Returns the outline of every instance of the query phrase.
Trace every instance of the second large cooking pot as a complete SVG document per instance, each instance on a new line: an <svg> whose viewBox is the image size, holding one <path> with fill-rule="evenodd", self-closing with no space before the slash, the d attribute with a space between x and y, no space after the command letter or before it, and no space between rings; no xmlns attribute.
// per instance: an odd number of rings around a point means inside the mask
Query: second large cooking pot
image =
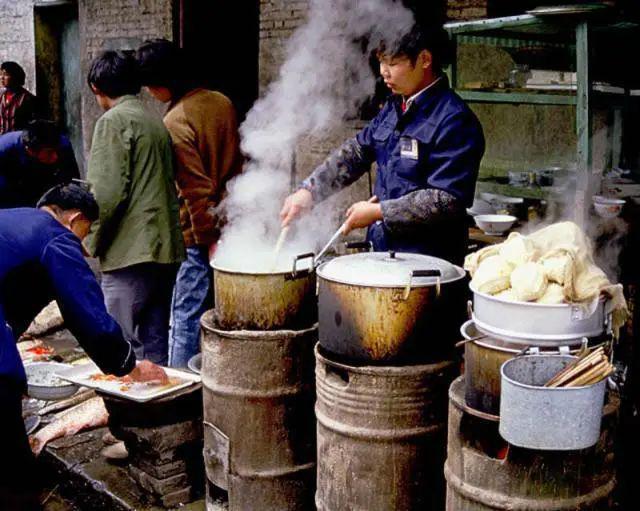
<svg viewBox="0 0 640 511"><path fill-rule="evenodd" d="M459 326L465 319L466 278L464 270L441 259L417 254L386 252L368 252L339 257L323 264L317 270L319 290L318 302L319 312L319 342L325 349L350 361L365 363L392 363L415 364L444 359L451 354Z"/></svg>

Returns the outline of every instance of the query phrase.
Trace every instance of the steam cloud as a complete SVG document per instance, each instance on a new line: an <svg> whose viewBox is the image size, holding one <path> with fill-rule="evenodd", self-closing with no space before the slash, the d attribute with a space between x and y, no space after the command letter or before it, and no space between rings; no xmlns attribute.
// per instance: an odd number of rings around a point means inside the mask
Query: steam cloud
<svg viewBox="0 0 640 511"><path fill-rule="evenodd" d="M285 61L277 79L251 110L241 128L242 150L250 159L243 173L228 185L228 195L222 206L229 222L223 232L216 257L216 264L243 271L268 271L273 264L273 249L280 230L279 212L284 198L290 191L291 163L297 142L304 136L317 135L336 125L355 110L374 89L374 78L369 67L368 55L383 40L394 40L409 30L414 21L412 13L395 0L311 0L307 24L299 28L288 41ZM315 250L327 240L334 226L319 215L310 215L298 221L284 248L279 268L290 269L292 255Z"/></svg>

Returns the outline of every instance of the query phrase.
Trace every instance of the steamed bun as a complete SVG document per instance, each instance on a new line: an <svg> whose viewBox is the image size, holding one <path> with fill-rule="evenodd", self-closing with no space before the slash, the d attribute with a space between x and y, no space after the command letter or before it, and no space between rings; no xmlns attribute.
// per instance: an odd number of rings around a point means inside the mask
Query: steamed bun
<svg viewBox="0 0 640 511"><path fill-rule="evenodd" d="M537 300L543 296L546 290L548 282L543 265L533 262L529 262L520 266L513 271L510 276L510 282L513 293L517 301L533 301Z"/></svg>
<svg viewBox="0 0 640 511"><path fill-rule="evenodd" d="M471 282L473 289L483 293L496 294L510 287L510 276L513 270L513 265L508 262L500 256L496 255L488 257L481 262L476 271Z"/></svg>

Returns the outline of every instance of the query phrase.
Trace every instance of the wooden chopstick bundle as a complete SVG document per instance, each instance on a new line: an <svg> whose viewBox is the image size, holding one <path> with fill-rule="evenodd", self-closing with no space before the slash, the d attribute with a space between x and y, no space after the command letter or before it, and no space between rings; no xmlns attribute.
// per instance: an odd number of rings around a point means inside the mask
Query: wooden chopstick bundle
<svg viewBox="0 0 640 511"><path fill-rule="evenodd" d="M605 354L604 349L601 347L589 354L583 354L583 356L566 367L545 384L545 387L574 387L595 384L610 376L613 372L614 368Z"/></svg>

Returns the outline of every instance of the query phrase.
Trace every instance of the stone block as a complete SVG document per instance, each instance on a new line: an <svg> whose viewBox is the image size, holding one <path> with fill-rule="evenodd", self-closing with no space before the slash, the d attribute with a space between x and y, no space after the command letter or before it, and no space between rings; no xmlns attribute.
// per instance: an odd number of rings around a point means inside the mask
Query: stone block
<svg viewBox="0 0 640 511"><path fill-rule="evenodd" d="M161 497L160 500L163 506L167 508L172 508L177 507L182 504L185 504L192 501L194 498L194 490L190 487L186 487L186 488L179 490Z"/></svg>
<svg viewBox="0 0 640 511"><path fill-rule="evenodd" d="M185 472L162 479L157 478L152 476L132 465L129 465L129 470L132 477L142 488L151 493L162 496L171 494L189 487L189 477Z"/></svg>
<svg viewBox="0 0 640 511"><path fill-rule="evenodd" d="M147 428L139 427L120 426L116 425L111 427L114 436L125 441L127 448L131 451L139 450L157 452L161 452L173 449L182 445L202 441L203 436L201 420L192 420L164 426L152 427Z"/></svg>

